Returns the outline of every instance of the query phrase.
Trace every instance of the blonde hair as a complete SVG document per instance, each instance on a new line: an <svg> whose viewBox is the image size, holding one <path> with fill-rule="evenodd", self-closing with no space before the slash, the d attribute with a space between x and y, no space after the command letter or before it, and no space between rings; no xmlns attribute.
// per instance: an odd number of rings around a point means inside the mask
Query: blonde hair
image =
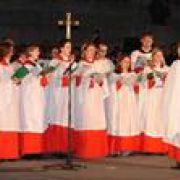
<svg viewBox="0 0 180 180"><path fill-rule="evenodd" d="M159 52L161 52L163 55L164 57L164 53L163 50L157 47L155 47L152 52L152 64L150 65L154 66L153 61L154 58L153 57ZM166 65L165 58L163 58L161 62L161 67L164 67Z"/></svg>
<svg viewBox="0 0 180 180"><path fill-rule="evenodd" d="M39 48L39 46L35 44L28 46L26 49L25 53L27 57L30 57L31 55L31 51L32 53L35 49Z"/></svg>

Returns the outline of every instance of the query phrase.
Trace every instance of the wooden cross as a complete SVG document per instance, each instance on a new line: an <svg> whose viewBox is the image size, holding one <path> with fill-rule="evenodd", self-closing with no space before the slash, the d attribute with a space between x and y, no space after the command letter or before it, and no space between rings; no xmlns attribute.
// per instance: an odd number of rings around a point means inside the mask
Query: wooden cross
<svg viewBox="0 0 180 180"><path fill-rule="evenodd" d="M71 13L69 12L67 13L66 14L66 19L64 20L60 20L58 21L58 25L62 26L66 26L66 39L71 40L71 36L72 36L71 32L72 26L79 26L79 21L77 20L72 20L71 15Z"/></svg>

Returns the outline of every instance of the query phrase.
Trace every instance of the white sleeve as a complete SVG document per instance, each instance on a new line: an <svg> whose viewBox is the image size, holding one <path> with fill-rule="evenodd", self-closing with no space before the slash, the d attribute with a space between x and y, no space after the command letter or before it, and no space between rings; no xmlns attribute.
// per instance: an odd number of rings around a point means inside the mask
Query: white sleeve
<svg viewBox="0 0 180 180"><path fill-rule="evenodd" d="M49 64L49 66L53 67L57 66L59 62L57 61L59 60L53 59L52 59Z"/></svg>
<svg viewBox="0 0 180 180"><path fill-rule="evenodd" d="M108 68L108 73L112 73L115 69L115 67L112 61L110 60L108 60L108 64L109 70Z"/></svg>
<svg viewBox="0 0 180 180"><path fill-rule="evenodd" d="M132 70L134 70L136 61L138 56L138 51L136 50L137 51L133 51L130 56L131 58L131 66Z"/></svg>

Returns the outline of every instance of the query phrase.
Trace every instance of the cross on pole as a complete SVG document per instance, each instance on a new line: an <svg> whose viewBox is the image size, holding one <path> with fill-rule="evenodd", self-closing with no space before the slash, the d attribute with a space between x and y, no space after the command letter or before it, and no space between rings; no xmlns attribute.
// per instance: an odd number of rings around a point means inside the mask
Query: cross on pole
<svg viewBox="0 0 180 180"><path fill-rule="evenodd" d="M66 19L64 20L59 20L58 23L59 26L65 26L66 28L66 39L71 40L71 36L72 36L71 32L72 26L79 26L79 21L77 20L72 20L72 16L70 15L73 15L69 12L67 13L66 14Z"/></svg>

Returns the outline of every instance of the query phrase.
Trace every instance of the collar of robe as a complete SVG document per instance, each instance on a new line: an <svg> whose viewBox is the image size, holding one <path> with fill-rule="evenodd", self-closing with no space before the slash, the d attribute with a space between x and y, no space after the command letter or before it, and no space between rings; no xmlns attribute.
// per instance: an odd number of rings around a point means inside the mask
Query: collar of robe
<svg viewBox="0 0 180 180"><path fill-rule="evenodd" d="M23 64L26 65L28 64L34 66L35 68L36 64L36 63L29 60L28 60Z"/></svg>
<svg viewBox="0 0 180 180"><path fill-rule="evenodd" d="M17 58L17 62L22 65L25 65L28 60L26 60L23 62L18 59Z"/></svg>
<svg viewBox="0 0 180 180"><path fill-rule="evenodd" d="M148 51L144 51L141 47L139 50L140 52L145 54L152 53L152 49Z"/></svg>
<svg viewBox="0 0 180 180"><path fill-rule="evenodd" d="M94 60L85 59L81 61L88 64L93 64L95 60L93 59Z"/></svg>
<svg viewBox="0 0 180 180"><path fill-rule="evenodd" d="M71 57L70 55L66 61L62 55L59 55L58 60L68 63L72 61L71 58Z"/></svg>

